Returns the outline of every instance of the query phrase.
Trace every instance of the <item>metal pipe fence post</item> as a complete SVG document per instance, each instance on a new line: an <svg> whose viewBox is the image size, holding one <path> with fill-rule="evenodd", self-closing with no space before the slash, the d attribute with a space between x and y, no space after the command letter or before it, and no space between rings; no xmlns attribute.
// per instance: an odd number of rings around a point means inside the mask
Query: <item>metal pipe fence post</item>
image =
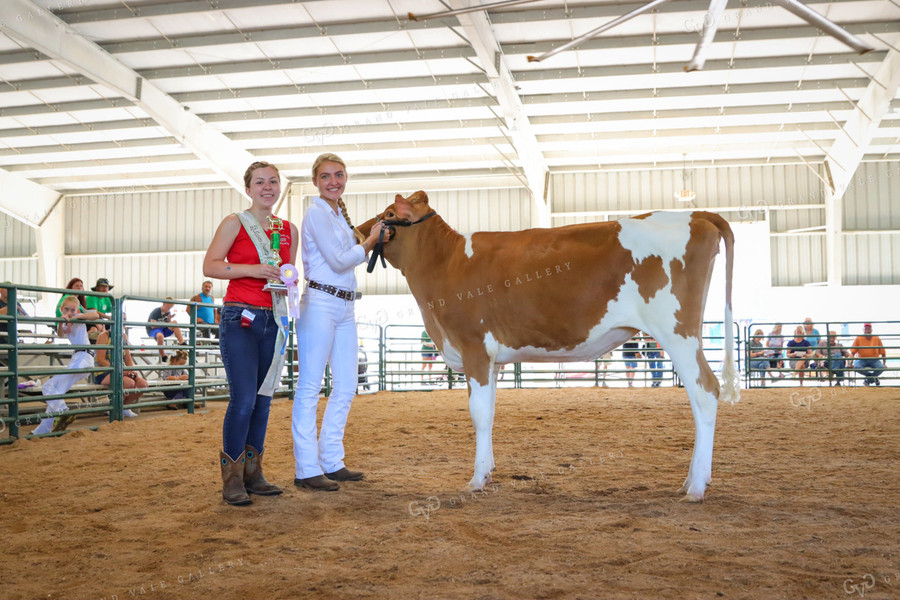
<svg viewBox="0 0 900 600"><path fill-rule="evenodd" d="M18 424L19 420L19 410L18 379L16 375L18 371L18 308L17 287L10 287L7 293L7 316L11 315L8 307L12 307L12 317L7 326L9 336L7 340L12 346L8 354L8 368L11 374L8 380L9 397L11 402L8 413L10 418L14 419L10 424L10 437L19 438Z"/></svg>
<svg viewBox="0 0 900 600"><path fill-rule="evenodd" d="M111 334L112 338L111 342L113 347L110 363L114 367L110 377L110 391L111 409L109 413L110 422L117 420L121 421L124 417L124 359L123 336L123 323L124 301L120 299L113 299L113 325Z"/></svg>

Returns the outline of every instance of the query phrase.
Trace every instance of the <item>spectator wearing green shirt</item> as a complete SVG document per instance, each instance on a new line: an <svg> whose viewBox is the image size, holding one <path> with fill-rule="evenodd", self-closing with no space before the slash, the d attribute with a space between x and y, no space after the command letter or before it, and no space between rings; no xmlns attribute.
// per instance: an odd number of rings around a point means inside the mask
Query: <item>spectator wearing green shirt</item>
<svg viewBox="0 0 900 600"><path fill-rule="evenodd" d="M99 318L104 319L112 319L113 303L112 298L107 296L85 296L86 308L95 310L99 313ZM113 289L108 279L104 278L99 278L91 290L97 292L107 293ZM110 329L110 325L106 325L105 328L108 332Z"/></svg>

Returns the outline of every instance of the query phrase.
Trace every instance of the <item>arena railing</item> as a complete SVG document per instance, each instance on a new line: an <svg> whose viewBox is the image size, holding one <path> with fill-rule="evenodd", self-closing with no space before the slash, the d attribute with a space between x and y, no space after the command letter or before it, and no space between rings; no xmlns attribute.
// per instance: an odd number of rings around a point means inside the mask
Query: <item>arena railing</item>
<svg viewBox="0 0 900 600"><path fill-rule="evenodd" d="M0 376L4 381L0 398L0 444L10 443L22 436L21 427L36 424L43 419L59 417L61 413L48 412L46 408L37 406L48 400L78 401L64 413L70 416L98 416L108 414L110 421L115 419L115 392L90 384L76 384L67 394L41 395L42 385L37 382L41 377L65 374L114 372L112 368L94 367L83 369L68 369L63 359L78 350L94 351L101 348L113 352L114 345L78 345L60 342L55 330L64 319L54 317L22 316L15 311L19 290L47 294L70 295L74 290L33 286L1 284L6 290L11 314L0 315L0 328L5 334L0 350L5 356L5 367L0 366ZM115 320L84 320L85 326L97 325L114 326ZM77 295L96 296L108 295L99 292L76 290ZM37 330L42 326L48 327L51 333L41 333ZM31 331L18 329L20 324L31 326ZM44 435L50 436L60 434L55 432ZM54 361L60 366L54 367Z"/></svg>
<svg viewBox="0 0 900 600"><path fill-rule="evenodd" d="M576 387L627 386L628 380L627 373L635 373L634 382L648 387L657 381L666 386L680 385L669 357L664 351L661 358L646 358L644 345L650 337L637 335L641 357L627 360L621 356L622 347L592 361L557 363L515 363L506 367L498 377L498 388ZM465 388L465 375L449 368L439 355L433 362L423 356L421 332L423 326L394 324L384 327L384 389L391 391L403 391ZM721 371L724 354L725 337L721 322L703 323L702 341L705 355L714 371ZM740 327L734 323L735 357L736 368L740 368L743 351ZM632 370L625 367L625 362L637 362L637 368Z"/></svg>
<svg viewBox="0 0 900 600"><path fill-rule="evenodd" d="M801 369L791 365L792 359L786 356L786 343L793 338L796 327L804 323L776 322L752 322L744 328L745 352L743 371L747 387L767 387L792 386L800 384L800 373L804 373L804 383L812 385L835 386L843 384L850 385L865 385L865 376L861 375L855 364L858 358L854 356L837 357L831 355L843 349L852 353L854 340L863 333L863 323L872 323L873 334L881 339L886 355L881 361L885 368L878 378L878 385L893 387L900 385L900 369L897 365L897 360L900 355L900 321L825 321L813 324L819 332L821 345L810 349L822 355L808 358L806 368ZM763 331L761 338L765 349L781 352L767 358L751 359L750 355L753 332L759 329ZM783 344L777 348L770 347L770 339L783 337ZM828 335L829 331L835 331L837 344L831 344ZM772 331L776 325L783 325L781 335L774 335ZM768 360L769 365L764 368L752 364ZM843 366L829 363L829 356L832 361L843 361ZM873 346L859 346L860 350Z"/></svg>
<svg viewBox="0 0 900 600"><path fill-rule="evenodd" d="M77 290L77 295L110 297L113 306L112 318L107 320L83 321L88 327L99 324L110 328L110 344L84 346L74 345L56 335L56 327L63 319L52 317L18 315L14 309L9 315L0 315L0 332L14 331L16 335L0 340L0 384L6 384L0 387L0 444L9 443L23 436L22 427L39 423L41 419L61 416L47 411L45 400L65 400L69 408L64 414L80 418L68 430L97 428L96 420L91 423L81 418L105 416L111 421L124 419L124 351L128 350L137 364L127 369L146 375L149 384L139 402L128 405L129 409L153 408L174 405L193 413L196 406L208 400L227 399L227 383L223 376L217 346L197 346L196 310L187 323L176 323L186 332L189 343L185 345L189 358L186 364L177 368L187 371L188 381L167 382L153 379L155 373L173 368L168 364L148 361L145 356L158 356L159 347L156 343L138 344L126 343L122 334L130 326L147 326L152 324L144 321L126 321L124 311L126 302L137 301L156 303L168 302L188 306L190 302L133 296L113 297L108 294L86 290ZM65 394L43 396L41 378L71 373L110 374L109 387L96 384L91 380L78 382ZM106 350L111 358L111 367L92 366L86 369L68 369L65 360L74 350ZM10 306L15 307L21 291L61 297L72 294L73 290L8 284L0 284L6 290ZM166 398L165 392L186 391L187 398ZM197 362L200 354L215 358L216 362ZM50 333L38 333L39 327L47 327ZM21 330L22 324L33 330ZM224 388L225 393L213 393ZM45 435L60 435L60 431ZM198 370L205 375L198 377Z"/></svg>

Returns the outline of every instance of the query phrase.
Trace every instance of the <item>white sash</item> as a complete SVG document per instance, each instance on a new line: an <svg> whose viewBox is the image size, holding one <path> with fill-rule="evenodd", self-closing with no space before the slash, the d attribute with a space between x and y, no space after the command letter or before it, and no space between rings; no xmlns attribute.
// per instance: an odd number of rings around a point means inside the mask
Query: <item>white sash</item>
<svg viewBox="0 0 900 600"><path fill-rule="evenodd" d="M259 395L272 396L279 383L285 359L285 355L289 326L288 315L285 296L272 291L272 302L274 314L278 328L278 334L275 344L272 362L264 380L258 391ZM261 264L267 264L271 256L270 240L255 217L249 210L236 213L257 250Z"/></svg>

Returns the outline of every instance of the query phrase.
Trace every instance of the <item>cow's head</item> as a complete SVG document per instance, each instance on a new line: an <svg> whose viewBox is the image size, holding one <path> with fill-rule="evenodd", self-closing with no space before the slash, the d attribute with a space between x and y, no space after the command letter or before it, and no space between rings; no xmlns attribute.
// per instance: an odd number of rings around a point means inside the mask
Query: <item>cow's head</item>
<svg viewBox="0 0 900 600"><path fill-rule="evenodd" d="M418 191L405 198L398 193L395 198L395 202L387 207L382 213L360 225L358 229L367 236L376 221L384 221L386 225L390 226L392 231L391 239L384 246L384 257L396 268L403 270L402 259L404 249L411 237L409 230L433 214L428 202L428 197L424 191Z"/></svg>

